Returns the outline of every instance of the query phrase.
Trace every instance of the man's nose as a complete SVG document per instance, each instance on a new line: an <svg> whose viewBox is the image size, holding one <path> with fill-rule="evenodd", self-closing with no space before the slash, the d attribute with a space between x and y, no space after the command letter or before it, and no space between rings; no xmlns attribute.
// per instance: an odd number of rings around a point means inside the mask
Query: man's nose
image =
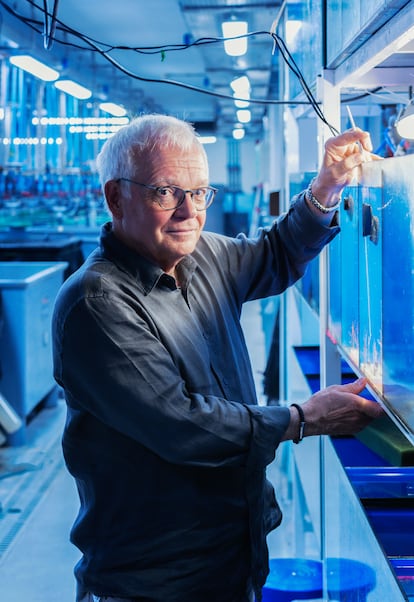
<svg viewBox="0 0 414 602"><path fill-rule="evenodd" d="M185 190L184 193L185 193L184 198L181 205L177 209L176 211L180 211L181 215L187 214L193 217L197 214L197 211L194 204L193 199L193 194L194 194L192 190Z"/></svg>

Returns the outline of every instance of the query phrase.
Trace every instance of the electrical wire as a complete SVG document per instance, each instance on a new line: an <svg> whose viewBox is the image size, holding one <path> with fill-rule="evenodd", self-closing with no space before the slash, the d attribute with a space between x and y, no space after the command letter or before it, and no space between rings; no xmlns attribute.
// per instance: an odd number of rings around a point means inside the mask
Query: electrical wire
<svg viewBox="0 0 414 602"><path fill-rule="evenodd" d="M319 118L329 129L334 136L339 134L339 131L327 121L319 104L314 97L304 77L292 55L289 51L283 39L274 32L270 33L282 56L288 66L298 79L304 93L316 114Z"/></svg>
<svg viewBox="0 0 414 602"><path fill-rule="evenodd" d="M117 69L132 79L148 83L168 84L192 91L223 99L246 101L245 99L209 90L183 82L167 79L150 78L139 75L126 68L110 54L115 50L125 50L132 51L142 54L158 54L162 55L169 52L186 50L194 46L209 44L223 43L227 38L201 38L185 44L170 44L151 47L133 47L109 45L87 36L68 26L56 17L58 0L55 0L54 8L52 17L53 33L62 32L82 41L84 46L61 40L55 37L55 42L83 50L93 50ZM319 104L314 97L301 71L282 38L272 31L257 31L233 38L249 37L263 35L271 36L281 55L288 67L297 78L307 100L283 100L250 98L249 102L253 104L272 105L311 105L317 116L330 130L333 135L340 133L327 121ZM22 22L39 33L38 27L41 23L36 20L25 17L0 0L0 5ZM45 14L45 24L49 15L46 0L43 9L32 0L26 0L29 4Z"/></svg>
<svg viewBox="0 0 414 602"><path fill-rule="evenodd" d="M54 38L56 26L57 12L58 8L59 0L55 0L50 24L49 23L49 16L48 9L47 0L43 0L44 24L44 46L46 50L50 50L52 46Z"/></svg>
<svg viewBox="0 0 414 602"><path fill-rule="evenodd" d="M371 95L373 95L379 97L381 96L377 93L380 91L386 89L382 86L379 86L370 91L366 90L356 96L348 97L340 102L348 104L350 103L359 101L369 97Z"/></svg>

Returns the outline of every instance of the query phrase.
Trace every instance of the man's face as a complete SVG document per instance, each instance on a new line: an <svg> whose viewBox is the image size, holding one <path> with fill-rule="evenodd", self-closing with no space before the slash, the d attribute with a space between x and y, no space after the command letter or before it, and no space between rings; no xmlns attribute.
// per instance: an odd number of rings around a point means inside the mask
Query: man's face
<svg viewBox="0 0 414 602"><path fill-rule="evenodd" d="M112 182L110 186L117 186L116 199L116 208L109 198L108 203L113 215L113 225L115 234L126 244L154 263L158 265L166 272L174 275L175 266L186 255L192 253L198 241L206 219L206 211L197 212L194 208L190 194L187 194L183 204L175 210L164 210L155 202L155 192L140 186L123 182ZM208 185L208 167L203 153L196 145L190 152L186 151L167 149L159 150L146 156L135 173L130 175L130 179L144 184L156 186L173 185L186 190ZM130 196L128 196L127 186L130 186Z"/></svg>

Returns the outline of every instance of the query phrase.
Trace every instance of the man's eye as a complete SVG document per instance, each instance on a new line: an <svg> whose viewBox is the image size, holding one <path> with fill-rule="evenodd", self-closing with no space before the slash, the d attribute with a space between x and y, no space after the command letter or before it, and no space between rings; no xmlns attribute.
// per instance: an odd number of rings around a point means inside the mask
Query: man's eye
<svg viewBox="0 0 414 602"><path fill-rule="evenodd" d="M160 195L161 196L172 196L174 193L173 189L169 187L160 187L159 189L158 187L158 192Z"/></svg>

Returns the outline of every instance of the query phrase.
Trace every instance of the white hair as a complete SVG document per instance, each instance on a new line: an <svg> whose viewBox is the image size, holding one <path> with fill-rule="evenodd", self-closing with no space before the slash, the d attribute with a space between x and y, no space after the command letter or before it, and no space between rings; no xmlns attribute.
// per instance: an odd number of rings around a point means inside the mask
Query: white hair
<svg viewBox="0 0 414 602"><path fill-rule="evenodd" d="M147 114L135 118L127 125L123 127L105 142L96 160L97 168L102 189L107 181L122 178L130 178L138 170L140 161L144 161L149 154L161 148L176 148L184 151L193 149L195 146L199 148L207 161L205 150L198 138L193 126L189 123L174 117L160 114Z"/></svg>

